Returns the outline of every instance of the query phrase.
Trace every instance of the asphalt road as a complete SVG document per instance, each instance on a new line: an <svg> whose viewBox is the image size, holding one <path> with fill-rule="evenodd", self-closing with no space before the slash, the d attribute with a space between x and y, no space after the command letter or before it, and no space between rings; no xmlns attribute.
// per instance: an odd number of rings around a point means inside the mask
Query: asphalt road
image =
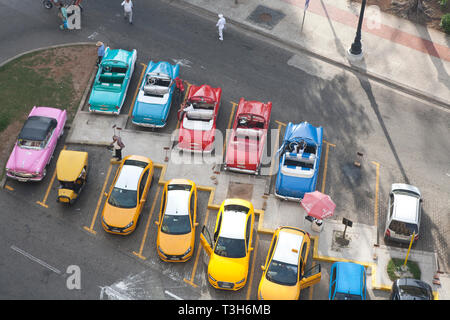
<svg viewBox="0 0 450 320"><path fill-rule="evenodd" d="M107 0L86 1L81 31L59 32L56 10L44 10L39 1L26 0L18 2L0 0L0 62L24 51L55 44L101 40L113 48L138 49L138 66L152 60L163 60L182 63L181 77L191 83L221 86L223 90L222 106L219 114L218 129L225 130L231 113L231 102L237 102L240 97L273 102L271 128L277 128L276 120L284 123L306 121L324 127L325 140L331 143L326 186L322 184L322 169L317 187L339 200L336 220L346 216L356 222L378 224L381 242L390 184L394 182L406 182L419 186L425 197L421 239L416 245L417 249L438 251L441 269L448 270L448 235L450 199L450 167L449 112L367 80L363 76L340 70L307 56L287 49L231 26L227 31L223 44L216 40L215 17L201 16L177 3L159 0L137 3L132 27L122 19L120 3L114 4ZM0 277L0 297L31 297L97 299L102 288L125 280L138 281L132 277L148 270L157 270L159 285L158 297L163 297L166 289L161 279L180 279L191 272L187 270L178 270L175 276L150 260L140 261L131 252L138 249L143 228L126 240L105 236L98 224L94 238L81 227L89 223L99 195L106 168L101 168L96 185L80 203L83 213L47 210L34 203L45 193L46 184L40 187L30 185L17 187L13 194L0 191L2 217L9 223L2 226L2 260L1 265L8 277ZM66 267L78 264L86 278L84 291L66 290ZM24 251L62 272L57 273L24 256ZM206 297L226 299L229 295L207 290ZM379 182L379 212L375 212L375 185ZM205 284L203 265L199 263L198 282ZM254 269L258 270L266 254L260 251ZM190 287L178 286L176 295L188 294ZM134 75L130 92L135 92L138 76ZM131 98L129 94L123 113L128 113ZM362 161L360 170L353 166L354 160ZM365 154L361 160L356 157L357 150ZM96 150L99 159L107 156ZM172 123L165 130L169 131L174 125L172 112ZM143 211L148 213L150 199ZM255 271L254 287L259 280ZM196 290L195 297L206 293ZM238 298L245 298L246 292L241 292ZM153 252L146 247L146 256Z"/></svg>

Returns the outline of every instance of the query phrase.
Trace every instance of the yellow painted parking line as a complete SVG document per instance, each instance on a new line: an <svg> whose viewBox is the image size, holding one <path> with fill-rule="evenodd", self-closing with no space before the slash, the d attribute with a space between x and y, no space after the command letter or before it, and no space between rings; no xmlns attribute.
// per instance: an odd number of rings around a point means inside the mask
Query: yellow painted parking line
<svg viewBox="0 0 450 320"><path fill-rule="evenodd" d="M248 280L248 286L247 291L246 300L250 300L251 290L252 292L252 286L254 274L254 269L257 252L258 248L259 240L259 235L257 232L256 236L255 243L254 247L252 260L250 268L250 276Z"/></svg>
<svg viewBox="0 0 450 320"><path fill-rule="evenodd" d="M8 185L7 186L6 184L4 188L10 191L14 191L14 188Z"/></svg>
<svg viewBox="0 0 450 320"><path fill-rule="evenodd" d="M376 167L376 179L375 196L374 213L374 217L375 227L379 226L378 225L378 209L379 185L380 166L381 165L377 162L373 161L372 162Z"/></svg>
<svg viewBox="0 0 450 320"><path fill-rule="evenodd" d="M287 126L287 124L283 122L276 120L274 121L280 126Z"/></svg>
<svg viewBox="0 0 450 320"><path fill-rule="evenodd" d="M97 204L91 223L90 227L84 226L84 229L93 234L96 234L96 232L93 228L96 220L99 209L104 195L105 191L109 178L112 168L112 164L110 163L105 179Z"/></svg>
<svg viewBox="0 0 450 320"><path fill-rule="evenodd" d="M147 237L148 231L153 214L159 195L161 188L159 185L155 196L153 200L148 219L146 225L144 234L141 243L140 247L139 252L137 252L133 251L133 253L141 259L146 261L146 257L142 255L145 243Z"/></svg>
<svg viewBox="0 0 450 320"><path fill-rule="evenodd" d="M48 208L48 205L46 204L48 197L49 194L52 186L56 177L56 167L54 171L54 172L50 181L49 185L47 189L44 197L42 201L36 201L36 203L46 208ZM64 151L67 147L66 144L63 148Z"/></svg>
<svg viewBox="0 0 450 320"><path fill-rule="evenodd" d="M197 251L195 259L193 268L190 279L186 279L186 278L183 279L185 283L186 282L195 288L199 287L192 281L194 281L195 275L197 268L198 263L200 254L203 248L199 241L199 243L197 247ZM207 209L206 212L205 219L204 217L203 225L206 225L207 222L209 217L209 209Z"/></svg>
<svg viewBox="0 0 450 320"><path fill-rule="evenodd" d="M226 142L227 144L228 136L228 132L231 127L232 122L236 107L238 104L238 103L231 101L229 102L232 104L232 108L228 122L228 124L225 133L225 137L223 147L223 149L222 149L225 155Z"/></svg>
<svg viewBox="0 0 450 320"><path fill-rule="evenodd" d="M312 300L314 289L314 285L313 285L309 287L309 300ZM312 262L312 268L314 268L316 264L314 260Z"/></svg>
<svg viewBox="0 0 450 320"><path fill-rule="evenodd" d="M188 96L188 94L189 90L192 85L192 84L186 81L185 81L187 85L184 92L185 92L183 99L183 102L181 103L185 103ZM179 129L180 123L180 119L178 119L176 127L176 129Z"/></svg>
<svg viewBox="0 0 450 320"><path fill-rule="evenodd" d="M326 184L326 180L328 163L328 158L329 150L330 146L336 147L336 145L324 140L323 142L326 144L325 158L324 163L323 177L322 184L321 192L324 193Z"/></svg>
<svg viewBox="0 0 450 320"><path fill-rule="evenodd" d="M147 67L147 65L142 63L140 64L143 66L143 70L142 70L138 84L138 86L135 92L133 99L128 115L128 117L130 117L134 108L135 101L138 93L140 89L140 85L141 85L144 74Z"/></svg>

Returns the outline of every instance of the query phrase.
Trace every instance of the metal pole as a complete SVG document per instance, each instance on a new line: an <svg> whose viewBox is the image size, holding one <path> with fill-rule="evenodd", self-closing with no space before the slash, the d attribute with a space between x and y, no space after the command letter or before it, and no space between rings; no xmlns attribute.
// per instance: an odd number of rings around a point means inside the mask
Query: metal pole
<svg viewBox="0 0 450 320"><path fill-rule="evenodd" d="M303 16L303 18L301 28L301 34L302 32L305 19L306 11L305 9Z"/></svg>
<svg viewBox="0 0 450 320"><path fill-rule="evenodd" d="M415 231L414 231L411 237L410 245L409 246L406 257L404 263L403 267L404 266L405 267L407 263L408 258L412 245L414 241L415 235Z"/></svg>
<svg viewBox="0 0 450 320"><path fill-rule="evenodd" d="M361 31L364 14L366 4L366 0L362 0L361 9L359 17L358 25L356 35L354 41L351 46L350 51L351 54L356 55L360 55L362 52L361 35Z"/></svg>

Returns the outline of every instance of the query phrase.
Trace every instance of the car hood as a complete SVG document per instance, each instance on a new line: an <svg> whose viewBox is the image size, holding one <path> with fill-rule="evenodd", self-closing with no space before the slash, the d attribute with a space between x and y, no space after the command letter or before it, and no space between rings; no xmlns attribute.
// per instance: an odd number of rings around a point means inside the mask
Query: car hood
<svg viewBox="0 0 450 320"><path fill-rule="evenodd" d="M121 208L115 207L106 202L104 208L102 215L104 222L109 226L120 228L127 226L133 219L136 212L136 208Z"/></svg>
<svg viewBox="0 0 450 320"><path fill-rule="evenodd" d="M227 165L235 166L238 165L243 165L254 166L260 163L260 153L258 149L258 142L253 142L247 143L243 141L236 142L231 140L227 148L226 161Z"/></svg>
<svg viewBox="0 0 450 320"><path fill-rule="evenodd" d="M18 172L26 172L30 173L40 171L44 165L43 156L45 153L45 149L38 150L21 148L16 144L11 154L6 166L9 169Z"/></svg>
<svg viewBox="0 0 450 320"><path fill-rule="evenodd" d="M111 107L120 106L122 93L121 91L115 92L116 91L99 90L95 90L95 87L92 91L89 101L90 106L96 106L96 107L100 106Z"/></svg>
<svg viewBox="0 0 450 320"><path fill-rule="evenodd" d="M268 280L264 275L259 287L259 291L258 295L262 296L263 300L297 300L299 296L300 291L299 284L291 286L281 285Z"/></svg>
<svg viewBox="0 0 450 320"><path fill-rule="evenodd" d="M168 100L169 104L153 104L137 101L134 107L133 112L133 120L137 122L146 122L158 124L164 122L166 119L168 114L170 103L170 99ZM145 118L150 118L151 120Z"/></svg>
<svg viewBox="0 0 450 320"><path fill-rule="evenodd" d="M216 281L232 282L234 283L239 281L246 277L248 272L248 261L245 257L243 258L227 258L219 256L215 254L211 257L208 267L208 272Z"/></svg>
<svg viewBox="0 0 450 320"><path fill-rule="evenodd" d="M316 172L313 177L309 178L297 177L286 175L281 172L281 169L279 169L277 176L275 188L278 195L283 196L301 199L305 193L314 191L316 186L317 178L318 173Z"/></svg>
<svg viewBox="0 0 450 320"><path fill-rule="evenodd" d="M159 234L159 245L163 253L170 255L182 255L188 250L191 245L192 236L192 232L187 234L179 235L172 235L161 232Z"/></svg>

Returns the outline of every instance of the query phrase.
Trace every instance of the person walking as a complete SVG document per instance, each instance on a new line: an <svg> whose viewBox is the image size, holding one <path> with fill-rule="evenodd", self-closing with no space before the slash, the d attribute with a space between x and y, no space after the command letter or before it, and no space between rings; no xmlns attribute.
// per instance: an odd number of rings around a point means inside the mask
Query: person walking
<svg viewBox="0 0 450 320"><path fill-rule="evenodd" d="M132 19L133 11L132 13L133 8L133 4L131 0L124 0L121 5L124 7L124 18L125 20L128 16L129 22L130 24L134 24L132 23Z"/></svg>
<svg viewBox="0 0 450 320"><path fill-rule="evenodd" d="M98 55L97 64L99 66L104 56L105 52L105 47L103 42L99 41L96 44L97 48L98 47L97 51Z"/></svg>
<svg viewBox="0 0 450 320"><path fill-rule="evenodd" d="M217 28L218 26L219 40L222 41L223 41L223 31L225 27L226 21L223 15L223 14L219 13L218 16L219 17L218 21L216 25Z"/></svg>
<svg viewBox="0 0 450 320"><path fill-rule="evenodd" d="M120 136L114 135L113 137L113 141L110 145L113 149L115 153L114 152L114 156L118 162L122 160L122 150L125 146L123 142L122 141Z"/></svg>
<svg viewBox="0 0 450 320"><path fill-rule="evenodd" d="M178 104L181 104L184 94L185 88L183 84L183 80L181 78L177 77L173 80L175 80L178 96Z"/></svg>

